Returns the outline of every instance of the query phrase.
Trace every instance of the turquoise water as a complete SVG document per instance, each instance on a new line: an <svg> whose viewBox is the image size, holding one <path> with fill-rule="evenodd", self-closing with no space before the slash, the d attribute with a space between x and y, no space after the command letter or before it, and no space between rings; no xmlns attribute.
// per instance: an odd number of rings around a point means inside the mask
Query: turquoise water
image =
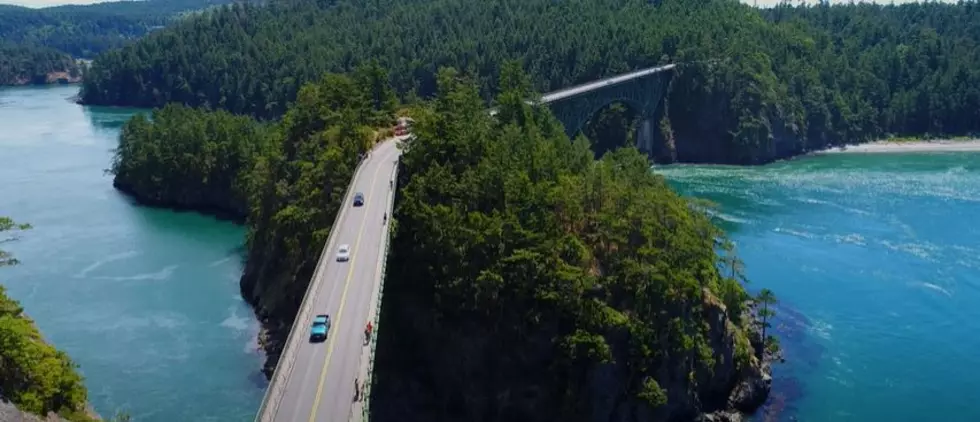
<svg viewBox="0 0 980 422"><path fill-rule="evenodd" d="M46 338L75 359L86 379L91 401L99 413L109 416L117 409L128 411L139 422L250 421L263 395L264 383L258 373L263 359L254 341L258 327L250 308L241 300L237 282L242 269L241 252L243 228L197 215L136 207L111 187L111 177L105 175L121 124L136 110L80 107L66 100L77 92L76 87L0 88L0 214L35 226L17 241L3 245L21 260L21 265L0 271L0 281L35 320Z"/></svg>
<svg viewBox="0 0 980 422"><path fill-rule="evenodd" d="M980 153L935 153L931 154L839 154L807 158L755 168L737 168L717 166L676 166L656 169L684 194L710 198L722 205L717 219L729 230L745 262L752 289L771 288L782 301L776 323L788 362L776 367L773 397L764 420L837 421L980 421L980 403L975 399L980 381L980 254Z"/></svg>

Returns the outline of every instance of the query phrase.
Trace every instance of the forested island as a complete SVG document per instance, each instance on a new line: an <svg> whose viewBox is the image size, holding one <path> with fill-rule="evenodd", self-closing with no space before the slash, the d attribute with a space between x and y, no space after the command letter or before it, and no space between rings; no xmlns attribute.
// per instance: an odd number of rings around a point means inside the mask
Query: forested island
<svg viewBox="0 0 980 422"><path fill-rule="evenodd" d="M78 59L90 59L107 50L124 46L154 30L161 28L191 12L214 6L230 3L231 0L148 0L144 1L120 1L86 5L57 6L38 9L9 5L0 5L0 85L46 84L63 82L78 83L85 66Z"/></svg>
<svg viewBox="0 0 980 422"><path fill-rule="evenodd" d="M885 137L972 134L980 123L979 62L971 33L978 10L975 3L751 8L732 0L680 1L421 0L364 2L295 0L262 5L234 4L178 23L123 48L101 54L83 80L83 103L159 107L150 118L137 117L125 125L113 165L114 185L146 203L229 215L246 221L248 257L240 288L263 322L267 375L274 368L359 157L384 136L402 102L416 120L416 138L407 148L401 164L392 248L383 317L371 414L384 420L573 420L734 420L763 403L769 388L769 360L778 343L765 334L774 296L766 290L755 305L741 284L740 262L701 204L678 197L661 177L649 173L649 160L759 164L823 148ZM622 137L603 156L582 135L570 140L550 112L523 104L539 93L668 61L679 64L658 115L660 150L649 158L627 145L633 115L619 104L597 114L585 131L594 143L602 137ZM485 111L491 104L501 112L492 118Z"/></svg>

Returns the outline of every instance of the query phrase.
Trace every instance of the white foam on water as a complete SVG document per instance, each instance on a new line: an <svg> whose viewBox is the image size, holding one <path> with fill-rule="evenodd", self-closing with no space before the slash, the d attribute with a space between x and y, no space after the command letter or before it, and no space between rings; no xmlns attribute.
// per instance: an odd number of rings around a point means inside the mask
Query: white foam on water
<svg viewBox="0 0 980 422"><path fill-rule="evenodd" d="M85 278L87 274L106 264L131 258L141 255L142 252L131 250L124 252L110 255L89 265L73 276L73 278Z"/></svg>

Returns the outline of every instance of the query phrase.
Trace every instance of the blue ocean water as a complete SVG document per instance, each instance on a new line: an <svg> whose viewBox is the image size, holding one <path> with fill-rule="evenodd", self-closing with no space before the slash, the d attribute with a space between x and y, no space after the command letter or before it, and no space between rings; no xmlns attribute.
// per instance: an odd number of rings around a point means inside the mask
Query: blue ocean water
<svg viewBox="0 0 980 422"><path fill-rule="evenodd" d="M35 227L21 234L19 240L1 245L22 261L18 266L0 269L0 281L36 322L45 337L79 364L88 386L90 403L105 417L124 409L140 422L243 421L252 419L264 392L265 380L259 373L263 358L256 345L257 321L239 293L238 280L242 270L243 227L199 215L139 207L113 189L111 177L102 172L110 165L111 150L117 145L120 128L136 109L80 107L67 99L77 93L77 86L0 88L0 214Z"/></svg>
<svg viewBox="0 0 980 422"><path fill-rule="evenodd" d="M775 366L773 397L760 420L839 421L909 421L980 422L980 352L980 153L883 154L835 154L810 157L753 168L718 166L679 166L655 167L683 194L712 199L721 206L716 219L729 231L746 266L751 289L772 288L781 301L775 323L788 362Z"/></svg>

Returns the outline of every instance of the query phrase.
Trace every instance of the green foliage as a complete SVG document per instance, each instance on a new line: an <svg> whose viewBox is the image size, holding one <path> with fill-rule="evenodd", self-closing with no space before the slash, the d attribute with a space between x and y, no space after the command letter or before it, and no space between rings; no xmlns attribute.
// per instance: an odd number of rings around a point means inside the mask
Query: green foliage
<svg viewBox="0 0 980 422"><path fill-rule="evenodd" d="M45 416L49 412L84 415L87 393L76 367L67 355L46 343L33 323L24 313L18 302L8 297L4 288L0 285L0 396L16 405L21 410ZM8 218L0 218L0 234L13 230L26 230L29 226L15 223ZM7 253L0 250L0 267L17 263ZM80 415L72 420L84 421ZM0 243L13 239L6 237Z"/></svg>
<svg viewBox="0 0 980 422"><path fill-rule="evenodd" d="M666 393L657 382L656 380L651 377L646 377L643 382L640 392L638 395L641 399L645 400L651 407L658 407L667 404L667 397Z"/></svg>
<svg viewBox="0 0 980 422"><path fill-rule="evenodd" d="M765 342L765 346L767 351L771 354L777 354L780 350L780 342L778 337L772 336L767 336Z"/></svg>
<svg viewBox="0 0 980 422"><path fill-rule="evenodd" d="M778 302L772 290L766 289L762 289L757 296L756 299L763 307L757 311L760 320L759 323L762 329L762 337L768 343L768 338L766 335L766 331L770 326L770 321L773 316L775 316L775 311L770 307Z"/></svg>
<svg viewBox="0 0 980 422"><path fill-rule="evenodd" d="M82 99L91 104L158 106L170 102L224 109L265 118L281 117L303 83L316 79L323 71L348 72L367 60L388 68L396 91L405 98L427 97L435 93L438 66L454 66L473 78L484 100L499 92L504 63L514 59L529 74L534 91L543 92L668 61L682 63L670 87L668 115L660 120L660 133L677 140L677 160L755 164L811 150L885 137L929 134L962 135L980 132L980 52L974 34L980 11L975 2L948 4L782 6L762 11L732 0L664 1L440 0L316 1L300 0L259 5L235 4L154 33L135 44L101 55L85 78ZM625 112L594 119L624 125L632 120Z"/></svg>
<svg viewBox="0 0 980 422"><path fill-rule="evenodd" d="M257 305L258 312L289 323L294 318L351 179L362 155L370 149L375 141L375 128L393 125L396 104L391 95L386 73L377 66L367 65L350 76L327 74L318 83L309 84L301 89L296 101L276 127L278 141L269 153L260 157L249 174L248 259L242 282L242 288L246 298Z"/></svg>
<svg viewBox="0 0 980 422"><path fill-rule="evenodd" d="M56 72L65 72L72 76L78 76L80 71L74 60L68 55L48 47L27 46L10 43L0 37L0 85L42 84L46 82L49 73Z"/></svg>
<svg viewBox="0 0 980 422"><path fill-rule="evenodd" d="M582 420L586 379L600 365L618 365L631 375L620 384L627 400L641 399L653 406L664 405L667 397L657 381L674 382L656 369L666 366L692 383L715 364L709 338L704 290L720 297L724 280L716 265L715 240L718 230L706 215L673 192L663 178L650 172L647 159L634 148L619 148L596 161L582 137L571 143L547 109L529 107L514 91L503 92L495 99L500 112L493 118L486 113L476 85L447 68L438 73L439 92L427 113L421 113L414 127L415 138L404 151L396 216L399 222L387 271L399 275L386 282L386 298L394 298L383 317L389 332L399 334L379 352L379 371L419 371L440 379L434 390L444 398L460 394L473 400L492 400L496 394L540 382L538 405L548 409L553 420ZM499 85L518 91L527 90L516 70L506 65ZM486 420L482 415L453 414L459 420ZM726 288L737 289L736 297L746 296L735 281ZM397 351L397 356L384 357L384 350ZM438 356L463 356L467 359L443 359ZM473 342L488 346L475 352ZM520 372L508 378L499 374ZM446 415L427 415L434 420Z"/></svg>
<svg viewBox="0 0 980 422"><path fill-rule="evenodd" d="M745 368L751 363L754 353L752 345L747 335L744 331L738 331L735 335L735 363L740 369Z"/></svg>
<svg viewBox="0 0 980 422"><path fill-rule="evenodd" d="M203 112L178 105L168 105L162 109L154 110L149 119L141 114L132 118L123 128L110 171L115 175L114 184L147 203L216 211L244 218L248 210L246 176L261 155L267 152L271 143L268 128L247 117L235 116L223 111Z"/></svg>
<svg viewBox="0 0 980 422"><path fill-rule="evenodd" d="M138 114L124 126L111 170L115 175L115 185L146 203L217 212L248 219L248 262L242 282L245 297L254 303L262 315L291 320L306 288L347 187L361 156L373 146L379 129L393 125L397 101L389 84L387 72L375 63L367 63L348 75L328 74L301 89L294 104L278 123L260 123L249 117L235 116L225 111L210 111L171 104L154 111L149 118Z"/></svg>
<svg viewBox="0 0 980 422"><path fill-rule="evenodd" d="M80 6L76 5L49 7L39 9L0 4L0 39L19 45L37 48L46 47L77 58L92 58L100 52L121 47L146 34L179 18L184 12L230 3L230 0L150 0L146 1L119 1Z"/></svg>
<svg viewBox="0 0 980 422"><path fill-rule="evenodd" d="M6 232L27 230L32 227L28 224L19 224L7 217L0 216L0 234L4 234ZM0 250L0 267L14 265L19 262L15 259L7 252ZM17 239L14 237L4 237L0 236L0 244L1 244Z"/></svg>

